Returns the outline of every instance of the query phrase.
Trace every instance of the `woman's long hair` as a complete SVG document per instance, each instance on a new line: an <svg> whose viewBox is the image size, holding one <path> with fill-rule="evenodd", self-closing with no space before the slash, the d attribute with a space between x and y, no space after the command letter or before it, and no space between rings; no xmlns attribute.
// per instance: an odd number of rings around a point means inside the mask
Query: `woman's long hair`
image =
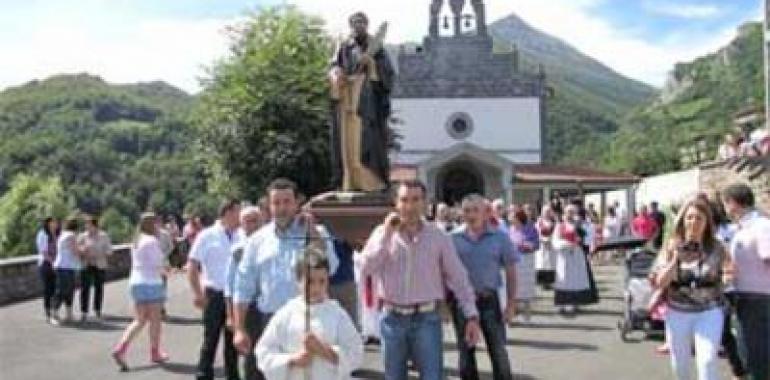
<svg viewBox="0 0 770 380"><path fill-rule="evenodd" d="M720 247L721 243L717 240L712 209L711 205L707 202L699 198L695 198L685 202L680 209L675 221L671 237L668 240L667 248L661 250L661 254L666 253L673 247L686 241L686 231L685 222L686 214L691 208L695 208L704 216L706 225L700 243L706 252L712 252Z"/></svg>
<svg viewBox="0 0 770 380"><path fill-rule="evenodd" d="M60 227L55 230L52 231L50 228L50 223L55 220L55 218L50 216L45 218L44 218L41 223L41 228L47 236L49 240L54 239L58 236Z"/></svg>

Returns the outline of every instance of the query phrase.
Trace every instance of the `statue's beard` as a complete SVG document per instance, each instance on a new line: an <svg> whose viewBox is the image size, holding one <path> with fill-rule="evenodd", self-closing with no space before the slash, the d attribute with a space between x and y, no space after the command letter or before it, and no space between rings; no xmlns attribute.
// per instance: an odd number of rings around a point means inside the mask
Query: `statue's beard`
<svg viewBox="0 0 770 380"><path fill-rule="evenodd" d="M354 39L358 45L365 45L367 42L367 33L364 32L364 33L354 35Z"/></svg>

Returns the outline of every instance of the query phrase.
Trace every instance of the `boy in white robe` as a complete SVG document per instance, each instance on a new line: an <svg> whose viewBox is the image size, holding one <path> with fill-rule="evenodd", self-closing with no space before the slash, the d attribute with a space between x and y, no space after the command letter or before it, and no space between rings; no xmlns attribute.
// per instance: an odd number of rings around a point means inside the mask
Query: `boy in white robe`
<svg viewBox="0 0 770 380"><path fill-rule="evenodd" d="M258 364L260 369L268 380L341 380L350 379L350 375L361 363L363 355L363 347L361 338L348 314L337 302L328 298L329 264L324 255L313 249L308 249L303 257L296 265L296 277L301 284L302 294L287 303L271 319L255 349ZM304 377L307 371L310 377Z"/></svg>

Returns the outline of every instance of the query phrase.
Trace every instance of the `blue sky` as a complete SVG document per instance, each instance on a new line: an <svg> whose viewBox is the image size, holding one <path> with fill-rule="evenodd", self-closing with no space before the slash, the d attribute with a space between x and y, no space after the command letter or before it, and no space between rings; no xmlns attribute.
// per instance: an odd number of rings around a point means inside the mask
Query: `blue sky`
<svg viewBox="0 0 770 380"><path fill-rule="evenodd" d="M344 32L346 16L352 11L365 10L376 23L386 20L392 24L389 42L421 39L427 28L428 0L59 0L0 0L0 46L3 52L3 68L0 72L0 89L62 72L91 72L113 82L164 80L192 92L199 90L197 78L203 73L202 68L226 53L228 40L223 32L224 27L238 21L245 10L286 2L325 18L333 35ZM689 60L713 51L734 37L737 26L746 21L760 19L763 0L486 0L490 21L515 12L532 25L564 40L623 74L656 86L662 86L668 70L678 61Z"/></svg>

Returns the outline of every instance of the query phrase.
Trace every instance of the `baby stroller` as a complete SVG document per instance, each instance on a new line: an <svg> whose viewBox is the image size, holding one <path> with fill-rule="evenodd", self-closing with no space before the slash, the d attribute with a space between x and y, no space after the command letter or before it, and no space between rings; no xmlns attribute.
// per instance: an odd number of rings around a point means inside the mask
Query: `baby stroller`
<svg viewBox="0 0 770 380"><path fill-rule="evenodd" d="M649 307L654 291L648 277L656 258L656 253L646 247L638 247L627 254L624 265L625 269L623 300L624 304L623 319L618 322L618 327L621 339L625 342L629 341L628 335L634 331L644 331L647 338L654 333L662 331L663 327L662 322L651 318Z"/></svg>

